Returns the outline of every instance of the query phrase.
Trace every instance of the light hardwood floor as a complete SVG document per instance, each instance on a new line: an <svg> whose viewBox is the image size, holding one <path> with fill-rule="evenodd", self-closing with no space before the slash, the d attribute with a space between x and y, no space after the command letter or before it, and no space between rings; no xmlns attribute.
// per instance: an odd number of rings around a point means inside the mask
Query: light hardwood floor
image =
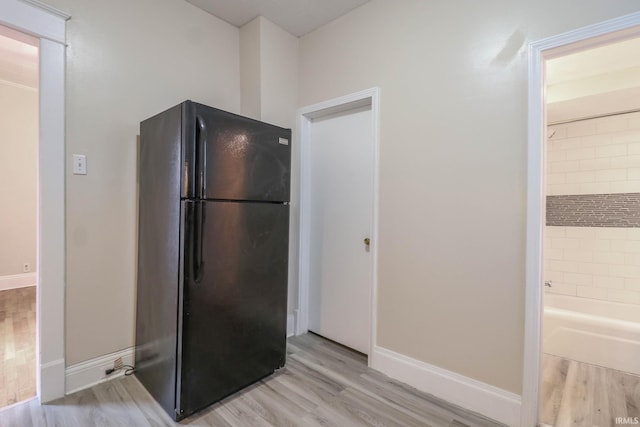
<svg viewBox="0 0 640 427"><path fill-rule="evenodd" d="M36 287L23 288L0 291L0 408L30 398L36 395L36 366L35 355L36 333Z"/></svg>
<svg viewBox="0 0 640 427"><path fill-rule="evenodd" d="M615 417L640 417L640 377L611 369L570 360L555 356L544 354L543 359L542 379L541 422L548 425L560 427L571 426L593 426L604 427L615 426Z"/></svg>
<svg viewBox="0 0 640 427"><path fill-rule="evenodd" d="M279 426L436 426L451 427L474 426L498 426L499 424L440 401L367 368L364 356L312 334L289 339L286 367L275 374L177 424L173 423L133 376L116 379L66 397L56 403L40 406L33 400L0 411L0 427L53 426L77 427L94 426L222 426L258 427Z"/></svg>

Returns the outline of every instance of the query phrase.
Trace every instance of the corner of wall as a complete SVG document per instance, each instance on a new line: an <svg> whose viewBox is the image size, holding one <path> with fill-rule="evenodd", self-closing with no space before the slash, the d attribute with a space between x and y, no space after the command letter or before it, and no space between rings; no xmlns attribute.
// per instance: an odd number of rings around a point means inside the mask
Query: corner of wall
<svg viewBox="0 0 640 427"><path fill-rule="evenodd" d="M261 45L260 33L261 21L258 17L240 28L240 110L241 114L258 120L261 118Z"/></svg>

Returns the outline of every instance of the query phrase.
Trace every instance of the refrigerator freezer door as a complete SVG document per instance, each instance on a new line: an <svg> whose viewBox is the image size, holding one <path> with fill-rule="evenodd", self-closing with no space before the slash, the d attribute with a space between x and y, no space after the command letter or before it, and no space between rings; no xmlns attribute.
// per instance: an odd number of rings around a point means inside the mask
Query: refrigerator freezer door
<svg viewBox="0 0 640 427"><path fill-rule="evenodd" d="M198 173L202 175L203 188L199 197L211 200L235 200L289 202L290 192L290 180L291 134L290 130L267 124L199 104L194 104L198 131L197 142Z"/></svg>
<svg viewBox="0 0 640 427"><path fill-rule="evenodd" d="M289 208L284 204L206 201L194 203L196 213L193 217L204 217L203 227L191 227L190 233L202 233L201 240L197 236L187 239L199 247L186 251L185 272L184 300L179 370L180 390L180 418L208 405L271 373L285 363Z"/></svg>

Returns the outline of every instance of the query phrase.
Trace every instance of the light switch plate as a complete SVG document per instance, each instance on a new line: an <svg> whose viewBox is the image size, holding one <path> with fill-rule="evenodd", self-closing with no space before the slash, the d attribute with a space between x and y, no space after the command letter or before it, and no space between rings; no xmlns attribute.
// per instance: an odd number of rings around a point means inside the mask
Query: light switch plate
<svg viewBox="0 0 640 427"><path fill-rule="evenodd" d="M73 154L73 174L78 175L86 175L87 173L86 160L86 156L85 155L77 154Z"/></svg>

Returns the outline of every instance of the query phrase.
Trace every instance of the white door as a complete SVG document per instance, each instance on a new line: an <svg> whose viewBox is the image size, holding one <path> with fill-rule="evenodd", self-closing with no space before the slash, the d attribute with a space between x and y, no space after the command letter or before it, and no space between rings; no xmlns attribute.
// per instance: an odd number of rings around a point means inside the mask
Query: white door
<svg viewBox="0 0 640 427"><path fill-rule="evenodd" d="M367 106L315 119L310 123L310 201L309 330L366 354L369 352L370 334L370 315L372 284L372 258L369 245L364 241L371 236L373 217L373 177L374 145L371 107Z"/></svg>

